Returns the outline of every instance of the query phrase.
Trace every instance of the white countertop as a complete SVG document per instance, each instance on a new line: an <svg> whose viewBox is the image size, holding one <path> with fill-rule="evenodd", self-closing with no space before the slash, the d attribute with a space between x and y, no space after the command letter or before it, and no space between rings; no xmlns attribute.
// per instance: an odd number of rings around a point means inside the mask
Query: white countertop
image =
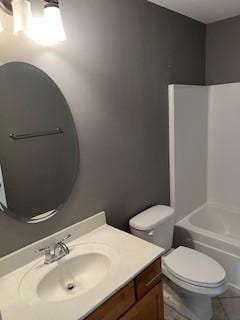
<svg viewBox="0 0 240 320"><path fill-rule="evenodd" d="M19 290L20 283L25 274L36 264L43 262L43 258L37 259L4 276L0 277L0 308L2 320L57 320L82 320L122 287L123 287L156 259L164 253L163 249L110 226L105 224L103 219L103 224L93 230L74 239L68 244L70 248L73 246L87 244L93 245L96 244L108 247L115 255L115 263L114 272L110 272L106 279L95 288L83 295L77 296L72 299L58 302L48 302L38 299L34 299L30 301L21 296ZM29 246L28 251L34 248ZM18 259L15 255L13 259ZM69 227L67 232L71 231ZM0 269L1 267L1 259L0 261Z"/></svg>

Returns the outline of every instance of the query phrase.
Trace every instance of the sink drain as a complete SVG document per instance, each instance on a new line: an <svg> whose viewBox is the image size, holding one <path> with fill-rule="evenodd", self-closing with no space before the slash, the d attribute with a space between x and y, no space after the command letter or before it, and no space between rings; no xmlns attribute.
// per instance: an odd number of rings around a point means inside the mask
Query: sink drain
<svg viewBox="0 0 240 320"><path fill-rule="evenodd" d="M70 291L74 289L75 289L76 285L73 283L69 283L69 285L68 283L66 287L68 291Z"/></svg>

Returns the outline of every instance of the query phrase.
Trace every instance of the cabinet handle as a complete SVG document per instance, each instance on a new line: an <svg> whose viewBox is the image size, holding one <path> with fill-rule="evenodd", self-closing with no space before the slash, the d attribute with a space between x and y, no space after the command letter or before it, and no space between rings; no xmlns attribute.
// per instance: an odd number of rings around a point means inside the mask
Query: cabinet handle
<svg viewBox="0 0 240 320"><path fill-rule="evenodd" d="M161 278L162 274L162 272L159 273L155 276L149 281L145 284L145 287L147 287L151 285L153 284L151 283L153 283L159 278Z"/></svg>

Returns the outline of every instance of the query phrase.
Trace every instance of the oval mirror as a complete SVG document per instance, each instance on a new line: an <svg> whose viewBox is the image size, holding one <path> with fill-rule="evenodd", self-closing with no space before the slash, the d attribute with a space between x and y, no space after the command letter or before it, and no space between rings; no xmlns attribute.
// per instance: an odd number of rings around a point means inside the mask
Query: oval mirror
<svg viewBox="0 0 240 320"><path fill-rule="evenodd" d="M79 156L77 135L71 112L63 95L52 79L45 73L32 65L19 62L5 64L0 67L0 212L25 222L34 223L46 220L56 214L69 197L77 176Z"/></svg>

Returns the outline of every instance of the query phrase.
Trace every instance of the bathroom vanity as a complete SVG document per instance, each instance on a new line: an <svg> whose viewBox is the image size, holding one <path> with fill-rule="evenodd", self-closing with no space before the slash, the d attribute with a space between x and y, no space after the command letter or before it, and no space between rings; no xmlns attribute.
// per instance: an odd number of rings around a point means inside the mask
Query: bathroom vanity
<svg viewBox="0 0 240 320"><path fill-rule="evenodd" d="M101 306L89 316L85 320L95 320L99 319L106 320L142 320L146 319L151 320L164 320L162 286L161 275L161 259L158 259L148 267L133 280Z"/></svg>
<svg viewBox="0 0 240 320"><path fill-rule="evenodd" d="M0 308L3 320L40 320L44 319L53 320L100 320L141 320L145 319L154 320L163 320L162 286L161 279L161 256L164 250L129 234L114 228L106 224L105 213L102 212L31 245L0 259ZM72 237L65 241L70 253L58 260L46 261L46 252L42 248L55 247L57 242L69 235Z"/></svg>

